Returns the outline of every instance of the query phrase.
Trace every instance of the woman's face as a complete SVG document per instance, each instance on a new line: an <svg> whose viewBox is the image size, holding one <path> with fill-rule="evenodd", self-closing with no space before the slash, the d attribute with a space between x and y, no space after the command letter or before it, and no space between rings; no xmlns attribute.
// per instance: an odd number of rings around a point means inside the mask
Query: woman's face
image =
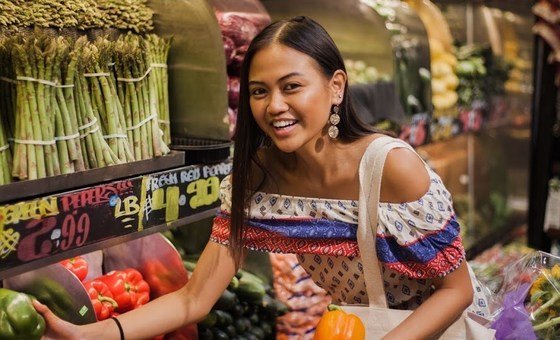
<svg viewBox="0 0 560 340"><path fill-rule="evenodd" d="M255 54L250 65L248 86L249 84L250 106L254 117L258 125L272 140L279 149L285 152L293 152L325 135L324 130L326 126L332 105L338 104L343 100L339 96L343 94L345 75L341 82L338 75L329 80L321 71L315 60L305 54L281 44L272 44Z"/></svg>

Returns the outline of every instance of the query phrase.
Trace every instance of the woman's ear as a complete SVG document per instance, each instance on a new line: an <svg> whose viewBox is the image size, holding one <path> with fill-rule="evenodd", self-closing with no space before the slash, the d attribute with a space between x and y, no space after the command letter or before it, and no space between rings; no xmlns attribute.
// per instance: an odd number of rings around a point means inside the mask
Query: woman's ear
<svg viewBox="0 0 560 340"><path fill-rule="evenodd" d="M347 80L347 76L345 72L339 69L340 70L335 71L331 79L330 83L332 95L332 101L333 105L337 105L341 103L344 97L345 85Z"/></svg>

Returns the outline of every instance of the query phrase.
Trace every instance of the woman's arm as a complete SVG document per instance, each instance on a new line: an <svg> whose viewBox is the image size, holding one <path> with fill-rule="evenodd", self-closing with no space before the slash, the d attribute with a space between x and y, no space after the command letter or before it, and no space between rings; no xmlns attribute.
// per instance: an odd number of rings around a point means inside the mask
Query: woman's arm
<svg viewBox="0 0 560 340"><path fill-rule="evenodd" d="M425 301L405 320L388 334L383 339L424 339L436 336L453 323L472 302L473 298L473 289L467 266L464 261L456 270L442 278L434 279L436 291ZM387 157L383 172L381 191L381 201L388 202L411 202L419 199L429 190L430 182L430 177L423 163L418 155L405 148L391 150Z"/></svg>
<svg viewBox="0 0 560 340"><path fill-rule="evenodd" d="M195 270L189 282L179 290L156 299L139 308L121 315L118 318L124 330L125 340L151 338L177 329L184 325L190 324L204 318L226 288L237 271L234 260L226 246L213 242L209 242L202 253ZM119 331L116 324L112 319L83 326L75 326L58 318L44 306L36 304L36 308L43 314L47 322L48 332L44 335L48 339L119 339Z"/></svg>
<svg viewBox="0 0 560 340"><path fill-rule="evenodd" d="M473 298L473 290L467 266L464 261L458 269L444 277L436 280L436 291L425 301L406 319L398 326L386 335L383 339L387 340L392 339L428 339L436 336L452 324L472 302Z"/></svg>

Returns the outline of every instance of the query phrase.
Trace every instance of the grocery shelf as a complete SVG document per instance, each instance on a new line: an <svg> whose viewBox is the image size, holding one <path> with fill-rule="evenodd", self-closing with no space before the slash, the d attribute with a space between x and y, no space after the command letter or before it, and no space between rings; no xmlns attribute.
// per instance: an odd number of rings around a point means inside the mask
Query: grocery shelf
<svg viewBox="0 0 560 340"><path fill-rule="evenodd" d="M513 240L519 237L519 235L524 233L527 227L525 223L517 224L513 226L509 224L497 229L490 232L483 236L478 238L474 241L470 247L466 247L465 251L466 253L466 259L470 261L474 259L486 250L497 244L508 244Z"/></svg>
<svg viewBox="0 0 560 340"><path fill-rule="evenodd" d="M0 280L15 275L53 263L65 258L90 252L141 237L173 227L187 224L214 215L219 205L219 183L231 170L231 159L213 164L184 166L163 171L122 179L58 194L29 200L21 200L11 204L0 205Z"/></svg>
<svg viewBox="0 0 560 340"><path fill-rule="evenodd" d="M164 156L122 164L92 169L74 173L49 177L40 179L15 182L0 186L0 204L9 202L52 194L119 179L150 173L156 172L178 167L185 164L185 154L181 151L172 150L169 154Z"/></svg>

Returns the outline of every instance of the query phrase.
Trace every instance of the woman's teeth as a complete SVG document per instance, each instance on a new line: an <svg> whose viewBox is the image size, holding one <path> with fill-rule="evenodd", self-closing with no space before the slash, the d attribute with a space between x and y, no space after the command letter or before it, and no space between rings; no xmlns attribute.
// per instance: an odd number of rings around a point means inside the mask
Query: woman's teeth
<svg viewBox="0 0 560 340"><path fill-rule="evenodd" d="M297 123L297 121L276 121L271 124L276 128L284 128L286 127L291 126Z"/></svg>

